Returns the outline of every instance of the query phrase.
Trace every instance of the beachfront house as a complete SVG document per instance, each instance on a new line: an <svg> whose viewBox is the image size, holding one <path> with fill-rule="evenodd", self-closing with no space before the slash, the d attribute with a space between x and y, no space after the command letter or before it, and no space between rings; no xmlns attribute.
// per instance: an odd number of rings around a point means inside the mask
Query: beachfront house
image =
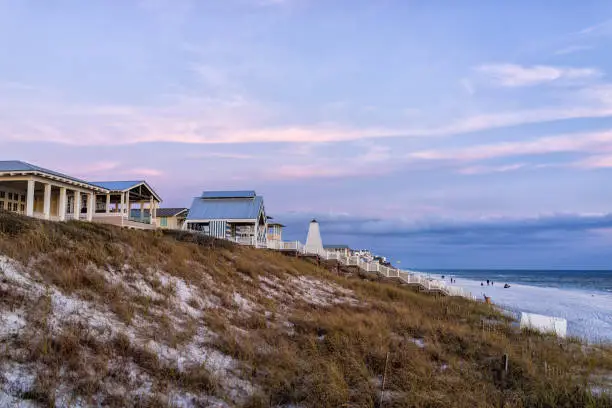
<svg viewBox="0 0 612 408"><path fill-rule="evenodd" d="M165 229L182 229L184 224L186 220L189 209L185 208L159 208L156 215L158 228Z"/></svg>
<svg viewBox="0 0 612 408"><path fill-rule="evenodd" d="M183 228L219 238L231 240L242 244L264 246L267 242L267 218L265 212L263 197L257 195L255 191L204 191L201 196L194 198Z"/></svg>
<svg viewBox="0 0 612 408"><path fill-rule="evenodd" d="M17 213L32 217L54 221L79 220L107 223L133 228L146 229L155 228L155 208L161 200L145 181L135 182L90 182L21 161L0 161L0 209ZM142 208L146 207L153 209L151 217L142 216L137 219L130 218L130 209L133 204L140 204Z"/></svg>
<svg viewBox="0 0 612 408"><path fill-rule="evenodd" d="M60 173L20 161L0 161L0 209L46 220L63 221L71 219L81 219L91 221L94 215L95 199L98 194L107 194L108 190L92 183Z"/></svg>
<svg viewBox="0 0 612 408"><path fill-rule="evenodd" d="M347 257L351 255L351 250L349 246L347 245L324 245L324 249L328 252L336 253Z"/></svg>

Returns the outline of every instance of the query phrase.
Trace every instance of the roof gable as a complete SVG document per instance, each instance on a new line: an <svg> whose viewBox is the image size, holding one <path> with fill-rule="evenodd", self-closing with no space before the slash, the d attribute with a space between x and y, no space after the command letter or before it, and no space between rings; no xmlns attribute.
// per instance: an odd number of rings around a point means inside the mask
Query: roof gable
<svg viewBox="0 0 612 408"><path fill-rule="evenodd" d="M137 181L100 181L92 182L92 184L102 187L112 192L125 192L142 185L144 185L159 202L162 202L161 198L146 181L142 180Z"/></svg>
<svg viewBox="0 0 612 408"><path fill-rule="evenodd" d="M146 182L143 180L139 181L96 181L91 183L107 189L111 191L126 191Z"/></svg>

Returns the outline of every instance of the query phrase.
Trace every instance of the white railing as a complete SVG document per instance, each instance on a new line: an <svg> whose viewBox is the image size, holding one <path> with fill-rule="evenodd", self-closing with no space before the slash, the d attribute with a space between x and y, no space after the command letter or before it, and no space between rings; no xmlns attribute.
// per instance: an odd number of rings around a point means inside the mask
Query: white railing
<svg viewBox="0 0 612 408"><path fill-rule="evenodd" d="M312 255L316 255L325 260L336 260L340 263L346 266L355 266L366 272L373 273L377 273L388 278L397 278L402 282L407 284L420 286L423 290L439 292L449 296L456 296L474 299L471 293L459 287L449 286L445 283L441 281L427 277L415 271L406 271L383 265L378 262L365 260L357 256L347 256L331 251L323 251L319 250L313 251L306 248L298 242L294 243L292 242L286 244L294 244L291 248L283 247L281 249L293 249L305 254Z"/></svg>
<svg viewBox="0 0 612 408"><path fill-rule="evenodd" d="M300 241L281 241L275 240L263 241L259 241L254 237L232 237L227 239L240 245L246 245L260 248L283 251L290 251L308 255L314 255L324 260L335 260L346 266L355 266L364 271L370 273L376 273L387 278L395 278L408 285L416 285L425 290L431 292L439 292L449 296L463 297L471 299L476 299L471 293L460 287L448 286L445 282L427 277L418 272L409 270L401 270L396 268L383 265L379 262L366 260L358 256L348 256L332 251L328 251L320 249L316 250L308 249Z"/></svg>

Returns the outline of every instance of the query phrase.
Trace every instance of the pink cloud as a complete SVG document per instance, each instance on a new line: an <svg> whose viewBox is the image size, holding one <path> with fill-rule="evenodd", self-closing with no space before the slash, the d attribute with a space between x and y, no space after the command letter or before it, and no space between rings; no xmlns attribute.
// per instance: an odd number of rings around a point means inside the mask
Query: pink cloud
<svg viewBox="0 0 612 408"><path fill-rule="evenodd" d="M608 155L595 155L587 158L577 163L577 167L592 168L612 168L612 154Z"/></svg>
<svg viewBox="0 0 612 408"><path fill-rule="evenodd" d="M502 173L506 172L515 171L526 167L526 165L522 163L513 164L501 166L475 166L465 167L458 170L458 173L466 175L473 175L493 173Z"/></svg>
<svg viewBox="0 0 612 408"><path fill-rule="evenodd" d="M466 147L467 148L432 150L417 151L408 156L413 159L430 160L473 161L511 156L566 152L596 152L604 148L612 148L612 130L602 132L569 134L565 135L545 137L527 141L501 143Z"/></svg>

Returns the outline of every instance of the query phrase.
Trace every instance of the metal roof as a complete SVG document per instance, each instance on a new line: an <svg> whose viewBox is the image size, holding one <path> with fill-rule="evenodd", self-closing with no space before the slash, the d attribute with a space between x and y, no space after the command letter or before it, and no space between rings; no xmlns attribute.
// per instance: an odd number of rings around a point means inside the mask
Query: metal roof
<svg viewBox="0 0 612 408"><path fill-rule="evenodd" d="M102 187L112 192L125 192L142 185L146 186L150 191L155 198L160 202L162 201L161 198L146 181L142 180L137 181L100 181L92 182L92 184Z"/></svg>
<svg viewBox="0 0 612 408"><path fill-rule="evenodd" d="M351 248L347 245L324 245L324 249L349 249Z"/></svg>
<svg viewBox="0 0 612 408"><path fill-rule="evenodd" d="M196 197L194 199L187 218L189 220L213 220L217 219L222 220L251 219L256 220L259 216L260 212L264 211L263 202L263 196L256 196L239 198L235 197L229 198L230 196L224 197L210 198Z"/></svg>
<svg viewBox="0 0 612 408"><path fill-rule="evenodd" d="M0 161L0 173L6 172L7 173L15 172L32 173L65 179L76 183L83 184L95 190L106 192L106 188L93 183L70 176L21 161L14 160L10 161Z"/></svg>
<svg viewBox="0 0 612 408"><path fill-rule="evenodd" d="M107 189L111 191L126 191L138 186L141 184L145 183L144 180L139 181L96 181L91 183Z"/></svg>
<svg viewBox="0 0 612 408"><path fill-rule="evenodd" d="M272 222L274 223L270 223L266 224L270 227L271 226L279 226L285 228L283 227L287 227L286 226L282 224L277 222Z"/></svg>
<svg viewBox="0 0 612 408"><path fill-rule="evenodd" d="M184 212L186 212L189 210L186 208L158 208L156 211L156 216L159 217L171 217L176 216Z"/></svg>
<svg viewBox="0 0 612 408"><path fill-rule="evenodd" d="M209 199L213 199L218 198L218 199L229 198L252 198L256 197L256 192L252 190L240 190L238 191L204 191L201 196L201 198Z"/></svg>

